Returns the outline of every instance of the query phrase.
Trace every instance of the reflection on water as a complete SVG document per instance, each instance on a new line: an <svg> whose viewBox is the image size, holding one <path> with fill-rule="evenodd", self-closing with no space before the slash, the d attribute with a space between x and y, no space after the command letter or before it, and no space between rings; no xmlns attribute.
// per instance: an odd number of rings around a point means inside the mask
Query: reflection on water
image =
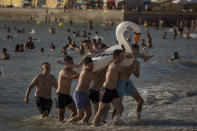
<svg viewBox="0 0 197 131"><path fill-rule="evenodd" d="M62 60L63 58L60 53L62 47L65 45L67 36L72 34L72 31L80 29L81 31L86 30L87 26L86 24L79 24L71 26L65 24L62 29L59 28L57 23L41 23L39 26L33 23L6 21L0 21L0 49L7 48L12 60L7 61L0 61L0 70L1 74L0 79L0 124L2 130L22 130L27 131L42 130L86 130L101 129L105 128L114 129L113 125L106 125L96 128L90 128L86 125L81 127L74 125L67 127L64 126L56 120L57 115L54 102L51 113L51 117L44 120L39 120L38 112L34 104L34 89L30 96L30 104L25 104L23 102L26 90L33 77L41 71L41 63L48 61L51 65L51 72L57 79L59 71L63 66L56 63L57 60ZM164 126L157 129L161 131L165 127L171 126L171 129L178 127L194 127L197 122L197 115L196 104L194 104L197 97L196 93L197 63L197 52L196 39L187 40L182 38L172 39L170 34L167 35L167 39L161 39L162 32L158 30L149 30L152 37L153 47L149 52L149 54L154 54L154 57L150 61L145 63L141 59L141 77L138 79L132 77L134 83L143 97L145 101L142 115L143 121L139 123L135 121L135 100L131 97L124 97L124 103L125 109L123 115L123 121L122 126L117 126L117 130L141 129L145 130L148 125L151 131L156 126ZM90 39L95 36L95 31L98 31L100 36L104 38L103 42L109 46L114 45L116 40L114 27L109 31L105 31L103 25L94 25L96 30L89 30L91 33ZM14 48L16 44L23 44L29 36L33 37L36 48L35 50L29 50L22 53L15 53ZM181 62L168 62L168 58L172 55L174 51L178 51L181 57ZM35 29L35 33L16 34L13 27L24 28L28 30ZM75 62L79 62L83 56L79 55L75 51L70 51L69 54L74 57ZM52 35L48 34L48 28L51 26L56 28L56 34ZM72 37L78 46L82 42L83 38L79 37ZM55 44L56 48L55 52L50 52L49 47L51 43ZM3 29L4 25L10 26L12 33L7 33L7 30ZM74 79L71 91L73 92L78 81ZM139 26L142 30L142 38L146 39L144 32L144 26ZM11 40L7 40L6 35L11 34L15 37ZM38 52L40 48L45 48L45 51L42 55ZM69 112L66 112L66 119L69 115ZM125 36L130 36L130 33L126 33ZM71 32L66 32L69 27ZM55 91L53 89L53 97Z"/></svg>

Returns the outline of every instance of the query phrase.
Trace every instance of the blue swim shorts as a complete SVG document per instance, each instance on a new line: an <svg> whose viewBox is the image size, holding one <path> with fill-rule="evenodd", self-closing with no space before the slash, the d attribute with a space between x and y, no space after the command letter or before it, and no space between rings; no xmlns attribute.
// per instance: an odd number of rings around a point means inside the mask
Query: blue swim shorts
<svg viewBox="0 0 197 131"><path fill-rule="evenodd" d="M119 79L117 83L117 91L120 98L123 98L125 96L130 96L134 91L135 93L136 89L131 80L126 81L122 80Z"/></svg>
<svg viewBox="0 0 197 131"><path fill-rule="evenodd" d="M75 91L74 94L74 99L77 109L81 109L85 108L85 107L90 105L90 101L88 96L87 93L79 91Z"/></svg>

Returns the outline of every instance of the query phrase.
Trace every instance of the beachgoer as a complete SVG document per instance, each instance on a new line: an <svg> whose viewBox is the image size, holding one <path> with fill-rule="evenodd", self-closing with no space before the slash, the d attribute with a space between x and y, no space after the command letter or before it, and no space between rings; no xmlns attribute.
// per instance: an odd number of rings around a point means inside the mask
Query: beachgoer
<svg viewBox="0 0 197 131"><path fill-rule="evenodd" d="M137 58L139 55L139 46L134 44L131 46L132 51L133 65L130 70L126 71L128 72L123 72L119 74L119 76L117 84L117 89L118 95L119 95L121 99L126 95L128 96L130 95L135 99L137 103L136 107L137 107L136 109L137 119L140 119L141 117L142 106L144 102L143 98L142 98L137 90L130 79L131 74L133 74L137 77L141 76L140 75L140 64L137 60ZM146 62L148 60L147 58ZM114 111L113 115L115 113ZM150 56L149 59L151 58Z"/></svg>
<svg viewBox="0 0 197 131"><path fill-rule="evenodd" d="M1 57L0 55L0 60L9 60L10 58L10 56L7 52L7 48L3 48L2 53Z"/></svg>
<svg viewBox="0 0 197 131"><path fill-rule="evenodd" d="M32 41L32 37L29 37L27 41L24 46L25 49L34 49L35 47L34 43Z"/></svg>
<svg viewBox="0 0 197 131"><path fill-rule="evenodd" d="M99 123L106 109L109 105L109 103L112 103L115 108L117 112L116 111L116 115L119 119L121 117L123 110L123 106L121 100L118 95L117 91L116 91L118 76L120 72L126 72L132 67L125 67L119 66L119 64L124 58L123 51L121 50L115 50L114 52L113 50L113 55L114 59L113 60L108 67L104 84L103 83L104 92L102 93L101 100L99 104L99 108L93 121L93 126L98 126Z"/></svg>
<svg viewBox="0 0 197 131"><path fill-rule="evenodd" d="M177 51L176 51L172 54L174 55L170 57L169 60L170 61L175 61L179 60L179 55Z"/></svg>
<svg viewBox="0 0 197 131"><path fill-rule="evenodd" d="M50 64L48 62L44 62L42 65L42 73L34 77L34 78L28 88L26 92L26 95L24 100L26 104L29 103L29 96L33 88L36 86L35 97L35 99L36 105L41 115L39 116L42 118L47 117L49 114L52 106L51 93L52 88L53 86L56 90L57 88L57 83L56 78L52 75L50 73Z"/></svg>
<svg viewBox="0 0 197 131"><path fill-rule="evenodd" d="M58 87L56 91L57 95L57 100L58 116L58 120L63 122L64 118L65 110L66 107L72 112L70 116L70 118L74 117L77 113L76 107L74 102L71 96L70 95L70 90L72 82L72 80L79 77L79 74L70 67L66 67L60 71L58 81ZM73 59L73 58L69 56L65 56L64 59L65 62L69 64L74 64Z"/></svg>
<svg viewBox="0 0 197 131"><path fill-rule="evenodd" d="M66 123L67 124L79 121L80 120L82 120L82 123L87 123L89 120L91 116L91 107L89 97L87 96L89 85L90 87L91 80L96 80L97 78L97 76L92 72L93 68L93 62L91 58L89 57L85 57L84 60L83 64L83 68L80 74L79 80L78 84L74 93L74 100L77 107L77 116L74 117L68 120Z"/></svg>

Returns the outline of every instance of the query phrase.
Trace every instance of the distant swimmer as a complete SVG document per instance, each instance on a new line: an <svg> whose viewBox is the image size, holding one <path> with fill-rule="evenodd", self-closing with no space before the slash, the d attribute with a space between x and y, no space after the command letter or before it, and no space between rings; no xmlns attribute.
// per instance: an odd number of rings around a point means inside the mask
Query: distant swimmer
<svg viewBox="0 0 197 131"><path fill-rule="evenodd" d="M73 68L68 66L69 67L66 67L59 72L58 85L58 87L56 91L57 95L57 98L56 103L58 110L57 108L58 114L58 120L63 122L64 118L65 110L65 108L67 108L72 112L70 116L70 118L71 118L77 115L77 112L75 104L73 100L73 99L70 94L70 90L72 82L73 79L77 79L79 76L79 75L75 70L74 72ZM65 56L63 61L69 64L74 64L73 58L69 56Z"/></svg>
<svg viewBox="0 0 197 131"><path fill-rule="evenodd" d="M24 46L25 49L34 49L35 47L35 46L32 40L32 37L29 37Z"/></svg>
<svg viewBox="0 0 197 131"><path fill-rule="evenodd" d="M40 48L39 52L42 53L44 53L44 48Z"/></svg>
<svg viewBox="0 0 197 131"><path fill-rule="evenodd" d="M51 26L48 30L49 34L55 34L55 29L52 27Z"/></svg>
<svg viewBox="0 0 197 131"><path fill-rule="evenodd" d="M25 98L24 100L27 105L29 102L29 96L33 88L36 86L35 97L35 99L36 105L40 113L40 117L43 118L48 116L50 112L52 105L51 93L53 86L56 90L58 85L56 79L53 75L50 74L50 64L48 62L44 62L42 65L42 73L34 77L34 78L28 88L26 92Z"/></svg>
<svg viewBox="0 0 197 131"><path fill-rule="evenodd" d="M55 50L55 46L52 42L50 45L50 51L54 52Z"/></svg>
<svg viewBox="0 0 197 131"><path fill-rule="evenodd" d="M10 56L7 52L7 48L3 48L2 53L1 57L0 55L0 60L9 60L10 58Z"/></svg>
<svg viewBox="0 0 197 131"><path fill-rule="evenodd" d="M173 54L174 55L169 58L169 62L174 61L178 61L179 59L179 54L176 50Z"/></svg>

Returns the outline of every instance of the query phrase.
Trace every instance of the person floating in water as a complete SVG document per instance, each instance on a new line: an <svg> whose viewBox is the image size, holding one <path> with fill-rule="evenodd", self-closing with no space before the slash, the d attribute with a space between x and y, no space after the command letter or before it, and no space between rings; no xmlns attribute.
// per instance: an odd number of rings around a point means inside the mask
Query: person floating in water
<svg viewBox="0 0 197 131"><path fill-rule="evenodd" d="M0 60L9 60L10 58L10 56L7 52L7 48L3 48L2 53L1 57L0 55Z"/></svg>
<svg viewBox="0 0 197 131"><path fill-rule="evenodd" d="M173 57L172 55L169 59L170 63L172 61L178 61L179 59L179 55L177 51L175 51L173 55Z"/></svg>
<svg viewBox="0 0 197 131"><path fill-rule="evenodd" d="M53 86L56 90L58 85L56 79L53 75L50 74L50 64L48 62L44 62L42 65L42 73L34 77L34 78L28 88L26 92L25 98L24 100L27 105L29 102L29 96L33 88L36 86L35 97L35 99L36 105L41 115L39 116L42 118L47 117L49 114L52 106L51 93L52 88Z"/></svg>

